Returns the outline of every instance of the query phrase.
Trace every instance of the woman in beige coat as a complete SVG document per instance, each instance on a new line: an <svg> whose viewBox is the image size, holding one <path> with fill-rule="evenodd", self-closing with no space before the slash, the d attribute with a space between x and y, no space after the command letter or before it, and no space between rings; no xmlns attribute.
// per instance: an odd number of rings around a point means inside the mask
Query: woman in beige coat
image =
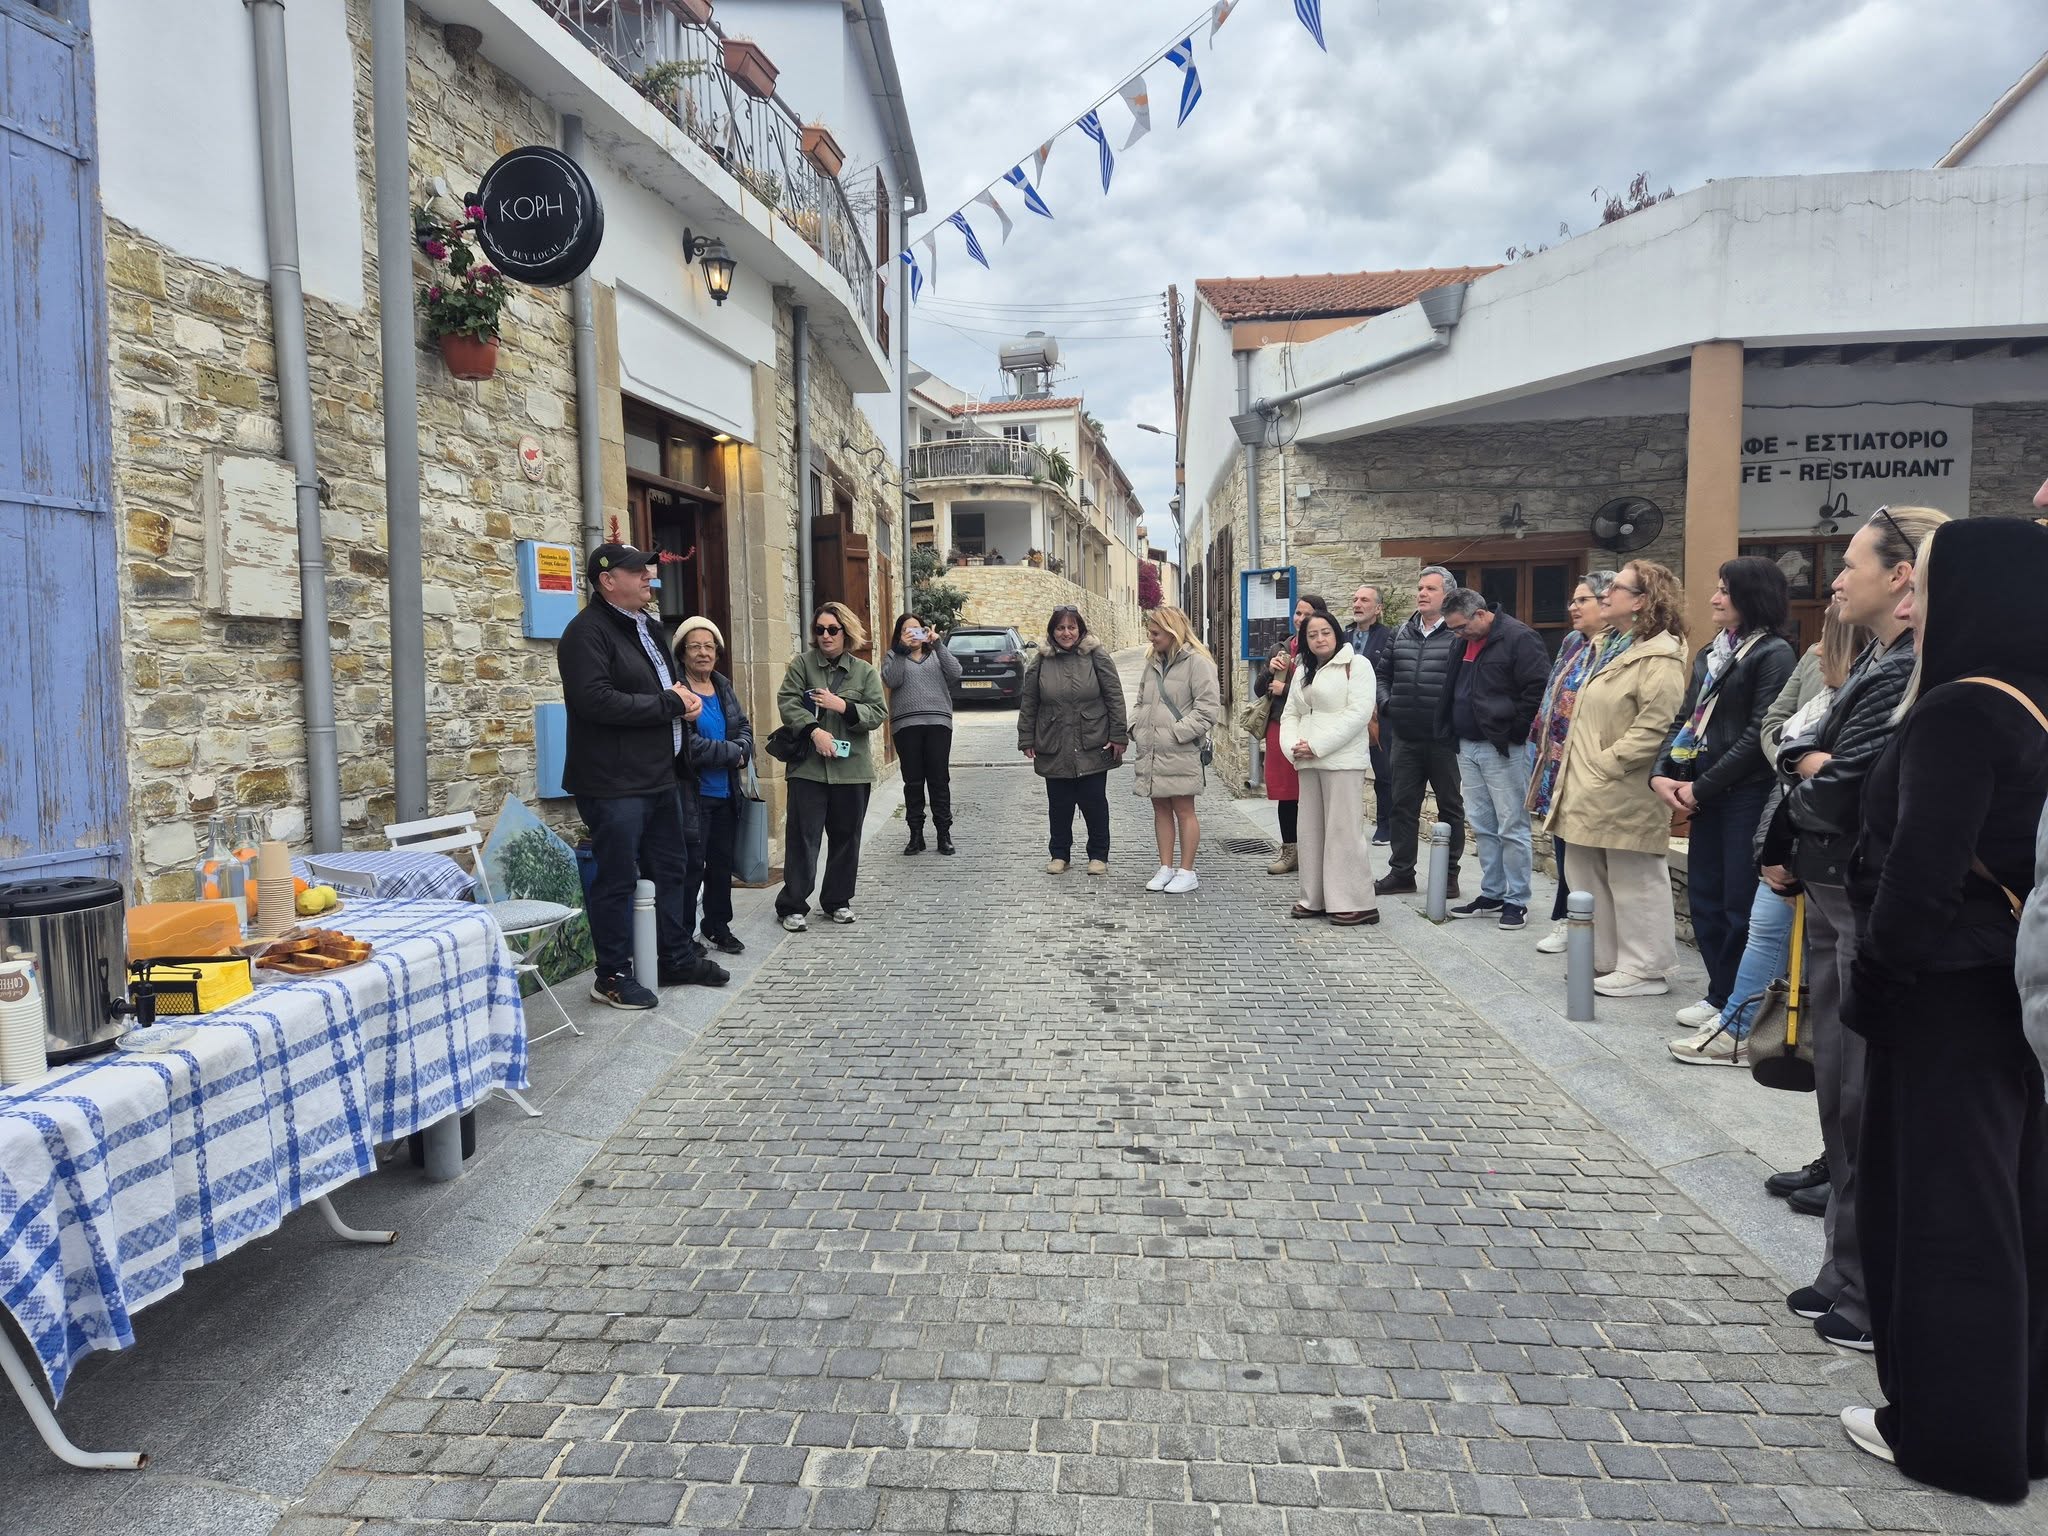
<svg viewBox="0 0 2048 1536"><path fill-rule="evenodd" d="M1678 967L1675 918L1667 862L1671 814L1647 783L1687 686L1682 590L1667 567L1639 560L1625 566L1599 599L1612 635L1577 697L1545 829L1566 842L1566 877L1572 890L1590 892L1594 900L1596 989L1607 995L1646 995L1669 991L1668 975Z"/></svg>
<svg viewBox="0 0 2048 1536"><path fill-rule="evenodd" d="M1183 895L1199 886L1194 867L1201 831L1194 800L1205 784L1210 738L1222 715L1218 674L1214 661L1196 636L1186 615L1176 607L1161 607L1146 616L1149 650L1141 671L1139 699L1129 721L1137 793L1152 799L1160 867L1145 889Z"/></svg>

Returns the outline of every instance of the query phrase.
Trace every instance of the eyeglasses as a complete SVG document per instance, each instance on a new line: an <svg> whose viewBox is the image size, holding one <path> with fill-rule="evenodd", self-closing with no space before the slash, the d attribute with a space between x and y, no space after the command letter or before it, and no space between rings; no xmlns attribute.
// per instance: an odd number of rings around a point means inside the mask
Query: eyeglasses
<svg viewBox="0 0 2048 1536"><path fill-rule="evenodd" d="M813 629L813 635L838 635L844 632L842 627L838 625L814 624Z"/></svg>
<svg viewBox="0 0 2048 1536"><path fill-rule="evenodd" d="M1618 580L1609 583L1607 591L1626 593L1632 595L1643 595L1642 589L1627 584Z"/></svg>

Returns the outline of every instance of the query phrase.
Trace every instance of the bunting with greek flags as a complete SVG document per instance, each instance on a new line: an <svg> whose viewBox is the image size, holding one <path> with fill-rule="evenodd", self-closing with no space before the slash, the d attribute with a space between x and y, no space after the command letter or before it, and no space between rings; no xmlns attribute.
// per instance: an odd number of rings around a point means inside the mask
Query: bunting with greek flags
<svg viewBox="0 0 2048 1536"><path fill-rule="evenodd" d="M1002 241L1005 245L1013 232L1013 222L991 189L985 190L974 199L978 203L984 205L994 212L1001 226Z"/></svg>
<svg viewBox="0 0 2048 1536"><path fill-rule="evenodd" d="M1294 0L1295 12L1321 50L1328 51L1324 35L1320 9L1320 0Z"/></svg>
<svg viewBox="0 0 2048 1536"><path fill-rule="evenodd" d="M1036 188L1031 184L1020 165L1005 173L1004 180L1019 189L1022 194L1027 209L1049 219L1054 217Z"/></svg>
<svg viewBox="0 0 2048 1536"><path fill-rule="evenodd" d="M1212 10L1209 31L1209 46L1213 50L1217 33L1228 19L1239 0L1217 0Z"/></svg>
<svg viewBox="0 0 2048 1536"><path fill-rule="evenodd" d="M1114 156L1101 123L1098 111L1092 110L1078 120L1077 125L1084 134L1098 144L1102 188L1105 194L1109 192L1114 166Z"/></svg>
<svg viewBox="0 0 2048 1536"><path fill-rule="evenodd" d="M910 298L913 303L920 299L924 280L922 271L912 251L907 248L900 253L900 259L908 269L908 283Z"/></svg>
<svg viewBox="0 0 2048 1536"><path fill-rule="evenodd" d="M936 237L935 233L928 235L920 242L926 254L924 266L931 286L937 291L939 272Z"/></svg>
<svg viewBox="0 0 2048 1536"><path fill-rule="evenodd" d="M968 254L973 259L986 268L990 266L976 235L962 210L952 214L947 222L958 229L963 236Z"/></svg>
<svg viewBox="0 0 2048 1536"><path fill-rule="evenodd" d="M1149 98L1144 80L1140 75L1125 83L1120 89L1120 94L1133 118L1133 127L1122 147L1127 151L1148 133L1150 128Z"/></svg>
<svg viewBox="0 0 2048 1536"><path fill-rule="evenodd" d="M1183 125L1202 96L1202 86L1195 66L1192 39L1188 38L1168 49L1165 58L1183 71L1183 78L1177 126Z"/></svg>

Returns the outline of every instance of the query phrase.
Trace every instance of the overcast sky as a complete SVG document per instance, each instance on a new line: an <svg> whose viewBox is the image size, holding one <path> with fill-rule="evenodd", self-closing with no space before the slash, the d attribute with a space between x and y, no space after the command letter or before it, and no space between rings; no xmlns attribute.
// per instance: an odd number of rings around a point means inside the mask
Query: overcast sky
<svg viewBox="0 0 2048 1536"><path fill-rule="evenodd" d="M1203 97L1183 128L1174 128L1180 72L1165 61L1149 69L1153 131L1125 153L1130 114L1114 99L1101 112L1117 163L1110 195L1101 193L1094 144L1071 129L1057 141L1041 188L1055 221L1026 214L1003 188L1017 231L1006 247L986 207L970 213L994 269L975 267L954 229L939 231L939 282L912 314L914 357L961 387L998 394L995 348L1035 324L1061 340L1066 392L1084 393L1149 510L1156 543L1172 490L1172 442L1135 430L1139 421L1172 428L1170 361L1157 306L1137 298L1178 282L1189 306L1196 279L1500 261L1509 245L1557 243L1560 221L1580 233L1598 223L1594 187L1621 191L1638 170L1682 192L1712 178L1930 166L2048 46L2048 21L2038 0L1717 0L1711 5L1608 0L1322 0L1329 55L1319 54L1287 0L1242 0L1210 50L1206 25L1195 34ZM1010 168L1187 25L1202 0L888 0L889 16L932 213L911 222L914 237Z"/></svg>

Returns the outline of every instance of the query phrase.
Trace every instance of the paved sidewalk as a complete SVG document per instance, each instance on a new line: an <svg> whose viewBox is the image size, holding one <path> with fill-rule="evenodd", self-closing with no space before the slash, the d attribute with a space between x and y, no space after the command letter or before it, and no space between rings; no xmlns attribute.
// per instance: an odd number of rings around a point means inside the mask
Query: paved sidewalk
<svg viewBox="0 0 2048 1536"><path fill-rule="evenodd" d="M1009 750L1012 715L963 718L957 758L1000 764L958 774L960 858L901 858L894 833L869 845L855 927L820 926L783 944L343 1449L279 1529L295 1536L441 1525L480 1530L824 1530L1437 1536L1642 1529L2039 1531L2039 1507L2001 1511L1921 1490L1846 1445L1833 1415L1872 1390L1867 1364L1836 1353L1781 1309L1782 1281L1621 1137L1603 1128L1403 947L1402 923L1352 932L1287 921L1258 860L1211 851L1195 896L1147 896L1149 811L1115 775L1112 875L1045 877L1039 785ZM1221 799L1204 809L1213 838L1244 830Z"/></svg>

